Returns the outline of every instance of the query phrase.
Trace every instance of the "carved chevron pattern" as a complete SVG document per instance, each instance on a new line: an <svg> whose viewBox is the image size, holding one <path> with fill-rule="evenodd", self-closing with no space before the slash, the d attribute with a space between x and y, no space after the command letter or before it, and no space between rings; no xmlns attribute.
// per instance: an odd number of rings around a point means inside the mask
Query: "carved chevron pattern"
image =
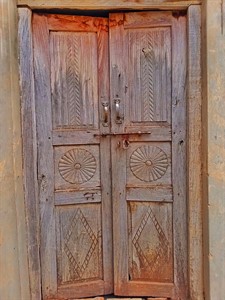
<svg viewBox="0 0 225 300"><path fill-rule="evenodd" d="M153 121L154 119L154 84L153 80L154 64L153 40L153 39L151 34L147 34L143 36L143 44L146 45L142 50L141 59L141 70L142 74L141 78L142 86L142 94L143 112L143 116L144 120L142 121Z"/></svg>
<svg viewBox="0 0 225 300"><path fill-rule="evenodd" d="M79 65L78 48L79 50L78 43L78 37L72 36L71 35L68 39L67 65L66 77L67 81L67 93L68 111L68 115L69 125L74 125L78 126L81 125L81 92L79 76Z"/></svg>

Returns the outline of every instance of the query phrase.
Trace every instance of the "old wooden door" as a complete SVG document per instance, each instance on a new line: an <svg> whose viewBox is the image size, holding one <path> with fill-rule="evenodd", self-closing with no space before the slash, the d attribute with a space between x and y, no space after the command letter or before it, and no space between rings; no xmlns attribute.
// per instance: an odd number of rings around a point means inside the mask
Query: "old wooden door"
<svg viewBox="0 0 225 300"><path fill-rule="evenodd" d="M186 17L171 13L146 12L142 13L111 14L109 18L34 14L33 22L35 83L38 147L38 169L40 200L40 246L42 277L43 299L68 299L110 294L122 296L157 296L175 299L187 299L187 231L186 216L186 106L185 102L186 58Z"/></svg>
<svg viewBox="0 0 225 300"><path fill-rule="evenodd" d="M156 13L145 12L110 15L110 54L112 125L112 132L118 133L112 140L112 170L113 212L114 276L115 294L126 296L163 296L178 299L188 299L187 288L187 260L186 187L186 56L186 18L172 13Z"/></svg>
<svg viewBox="0 0 225 300"><path fill-rule="evenodd" d="M33 18L34 46L34 58L38 148L38 165L40 200L40 213L42 288L44 299L51 298L64 299L109 294L113 292L112 248L111 201L110 147L110 139L100 139L99 134L110 132L107 122L101 121L100 114L109 98L108 43L108 20L100 18L47 15L42 16L35 14Z"/></svg>

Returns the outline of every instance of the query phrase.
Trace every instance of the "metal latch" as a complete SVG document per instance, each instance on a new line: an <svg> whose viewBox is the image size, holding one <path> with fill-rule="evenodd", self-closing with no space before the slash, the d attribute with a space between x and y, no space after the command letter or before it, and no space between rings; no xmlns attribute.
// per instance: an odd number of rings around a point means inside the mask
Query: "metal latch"
<svg viewBox="0 0 225 300"><path fill-rule="evenodd" d="M100 137L113 136L117 136L120 135L118 136L136 135L140 135L138 136L149 134L147 135L151 134L150 130L149 132L143 132L139 131L137 132L128 132L124 133L126 132L122 133L106 133L98 134L94 134L94 137Z"/></svg>

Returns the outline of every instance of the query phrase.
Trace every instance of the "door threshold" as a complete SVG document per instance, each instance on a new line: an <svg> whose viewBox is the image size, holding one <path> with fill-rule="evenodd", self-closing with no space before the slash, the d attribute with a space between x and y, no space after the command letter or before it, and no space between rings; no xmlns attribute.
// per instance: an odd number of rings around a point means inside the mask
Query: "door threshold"
<svg viewBox="0 0 225 300"><path fill-rule="evenodd" d="M119 300L169 300L169 298L159 297L161 298L157 297L123 297L117 296L111 295L113 296L102 296L90 298L86 298L74 299L71 300L112 300L114 299Z"/></svg>

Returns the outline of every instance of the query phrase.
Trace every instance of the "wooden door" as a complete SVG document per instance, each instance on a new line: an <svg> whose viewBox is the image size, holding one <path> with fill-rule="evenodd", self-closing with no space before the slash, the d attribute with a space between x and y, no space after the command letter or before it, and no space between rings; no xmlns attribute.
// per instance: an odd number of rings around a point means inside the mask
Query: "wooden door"
<svg viewBox="0 0 225 300"><path fill-rule="evenodd" d="M35 83L38 149L38 169L40 201L40 249L42 276L42 285L43 299L67 299L92 296L113 293L112 251L111 196L110 154L110 139L100 139L99 133L109 133L109 120L106 120L103 111L108 109L109 94L108 41L108 20L101 18L64 16L60 15L42 15L34 14L33 19Z"/></svg>
<svg viewBox="0 0 225 300"><path fill-rule="evenodd" d="M186 195L186 16L166 12L143 12L141 13L121 13L111 14L109 19L90 17L34 14L33 21L36 115L38 146L38 170L40 202L40 249L43 299L69 299L111 294L122 296L152 296L188 300L187 275L187 220Z"/></svg>
<svg viewBox="0 0 225 300"><path fill-rule="evenodd" d="M187 286L187 224L186 191L186 17L181 15L168 12L143 12L139 13L114 14L110 15L110 51L111 87L112 131L115 135L112 141L112 165L114 264L114 294L122 296L158 296L176 299L188 299Z"/></svg>

